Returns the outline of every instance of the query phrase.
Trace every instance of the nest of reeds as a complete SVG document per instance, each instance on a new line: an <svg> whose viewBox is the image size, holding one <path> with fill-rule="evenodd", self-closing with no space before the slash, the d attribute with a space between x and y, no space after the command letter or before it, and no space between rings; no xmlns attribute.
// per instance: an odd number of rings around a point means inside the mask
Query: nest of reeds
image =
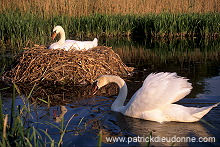
<svg viewBox="0 0 220 147"><path fill-rule="evenodd" d="M19 92L21 94L28 98L32 103L43 104L48 104L51 106L61 105L65 105L71 103L75 105L79 105L83 104L84 105L88 102L84 100L94 98L97 96L108 97L119 94L118 93L118 85L114 83L111 83L107 85L98 90L95 94L94 91L94 85L90 85L72 86L54 86L48 87L32 85L33 86L21 85L17 86L16 88Z"/></svg>
<svg viewBox="0 0 220 147"><path fill-rule="evenodd" d="M6 83L27 84L34 84L46 86L59 85L73 86L74 85L83 85L92 83L98 76L106 74L117 75L122 77L126 77L133 71L133 67L128 67L123 63L118 54L115 53L111 48L103 46L99 46L85 51L74 51L54 50L48 49L44 46L37 46L35 47L26 49L25 51L17 55L15 64L13 69L9 71L5 72L2 78Z"/></svg>

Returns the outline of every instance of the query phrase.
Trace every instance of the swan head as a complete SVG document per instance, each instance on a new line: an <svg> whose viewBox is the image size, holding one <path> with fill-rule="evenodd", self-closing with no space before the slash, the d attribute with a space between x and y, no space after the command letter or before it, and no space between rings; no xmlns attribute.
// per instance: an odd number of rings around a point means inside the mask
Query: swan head
<svg viewBox="0 0 220 147"><path fill-rule="evenodd" d="M100 76L94 81L93 86L94 86L93 95L96 94L97 91L102 87L112 82L114 82L114 79L118 77L117 76L111 75L102 75Z"/></svg>
<svg viewBox="0 0 220 147"><path fill-rule="evenodd" d="M93 96L98 90L99 89L104 86L108 84L109 83L108 78L109 75L103 75L99 76L94 82L93 84L94 86L94 87Z"/></svg>
<svg viewBox="0 0 220 147"><path fill-rule="evenodd" d="M100 76L95 80L94 84L95 86L93 94L94 95L98 90L99 89L104 86L108 84L108 83L112 83L112 82L116 83L119 87L120 88L119 93L116 99L113 103L111 107L111 110L118 112L120 112L124 114L125 110L125 109L124 105L123 105L127 96L127 86L124 80L118 76L112 75L102 75Z"/></svg>
<svg viewBox="0 0 220 147"><path fill-rule="evenodd" d="M62 30L63 31L65 30L60 26L56 26L53 28L53 32L51 37L54 41L54 39L58 33L59 34Z"/></svg>
<svg viewBox="0 0 220 147"><path fill-rule="evenodd" d="M93 94L95 94L98 90L99 89L104 86L110 83L114 82L118 84L121 89L122 85L123 87L125 83L124 80L123 81L120 77L113 75L102 75L100 76L95 80L93 84L94 86L94 90Z"/></svg>

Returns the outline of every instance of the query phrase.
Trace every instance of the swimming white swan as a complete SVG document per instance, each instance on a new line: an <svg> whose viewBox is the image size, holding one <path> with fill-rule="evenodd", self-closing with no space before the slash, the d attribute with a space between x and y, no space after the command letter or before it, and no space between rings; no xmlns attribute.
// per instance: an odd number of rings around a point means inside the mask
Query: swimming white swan
<svg viewBox="0 0 220 147"><path fill-rule="evenodd" d="M127 86L124 80L117 76L109 75L103 75L97 78L95 82L96 82L96 89L98 89L109 83L114 82L119 86L120 90L118 95L116 99L111 106L111 110L114 111L119 112L127 116L148 120L160 122L170 121L185 122L193 122L198 121L214 107L218 105L219 103L211 106L198 108L194 107L185 107L181 105L175 104L171 104L178 101L184 97L189 94L192 88L191 84L185 78L177 76L176 73L161 72L159 73L153 73L148 76L144 81L142 86L132 97L126 106L123 105L127 96Z"/></svg>
<svg viewBox="0 0 220 147"><path fill-rule="evenodd" d="M98 44L98 39L96 38L92 41L83 41L69 40L65 40L65 34L64 29L60 26L56 26L55 28L54 26L52 37L53 40L56 36L56 35L60 33L60 40L57 42L52 44L49 48L50 49L62 49L67 50L67 51L71 49L80 50L84 49L87 50L91 48L96 47Z"/></svg>

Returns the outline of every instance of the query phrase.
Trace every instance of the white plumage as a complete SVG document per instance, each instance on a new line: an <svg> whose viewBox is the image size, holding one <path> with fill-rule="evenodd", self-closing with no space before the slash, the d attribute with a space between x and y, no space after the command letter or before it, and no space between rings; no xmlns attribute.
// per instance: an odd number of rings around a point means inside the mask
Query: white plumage
<svg viewBox="0 0 220 147"><path fill-rule="evenodd" d="M83 50L83 49L87 50L91 48L96 47L98 44L98 39L96 38L92 41L83 41L69 40L65 40L66 38L65 39L65 34L64 29L60 26L56 26L55 28L54 26L52 37L53 40L56 36L56 35L60 33L60 39L59 41L52 44L49 48L50 49L63 49L67 51L72 49L77 50Z"/></svg>
<svg viewBox="0 0 220 147"><path fill-rule="evenodd" d="M159 73L153 73L148 76L144 81L142 86L132 97L126 106L123 105L127 96L127 86L124 80L117 76L108 75L104 75L100 76L97 80L97 87L100 88L105 85L111 82L117 83L120 89L119 93L116 99L113 103L111 107L112 111L120 112L125 115L131 117L154 121L161 122L169 121L186 122L193 122L198 121L214 107L218 105L219 103L211 106L199 108L193 107L187 107L173 103L178 101L183 98L190 93L192 87L188 80L182 77L178 77L176 73L161 72Z"/></svg>

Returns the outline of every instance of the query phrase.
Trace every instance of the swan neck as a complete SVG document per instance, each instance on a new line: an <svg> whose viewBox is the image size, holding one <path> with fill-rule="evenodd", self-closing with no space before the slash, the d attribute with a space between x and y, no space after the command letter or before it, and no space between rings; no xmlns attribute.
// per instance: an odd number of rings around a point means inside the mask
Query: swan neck
<svg viewBox="0 0 220 147"><path fill-rule="evenodd" d="M113 103L111 107L111 108L113 111L122 112L124 107L124 103L126 99L128 90L127 87L127 86L124 80L118 77L116 77L114 82L118 84L119 88L119 93L116 99Z"/></svg>
<svg viewBox="0 0 220 147"><path fill-rule="evenodd" d="M60 31L60 40L58 42L62 44L65 43L65 38L66 40L65 35L65 33L63 29Z"/></svg>

